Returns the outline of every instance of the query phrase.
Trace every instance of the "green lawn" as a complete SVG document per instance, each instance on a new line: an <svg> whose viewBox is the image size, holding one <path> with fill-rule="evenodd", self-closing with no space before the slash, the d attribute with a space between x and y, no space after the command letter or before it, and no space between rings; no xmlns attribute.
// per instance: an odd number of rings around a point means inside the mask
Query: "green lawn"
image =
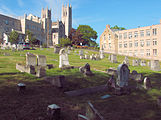
<svg viewBox="0 0 161 120"><path fill-rule="evenodd" d="M123 62L125 56L118 56L118 63L114 64L108 61L108 54L105 54L105 58L99 61L86 60L82 59L82 61L73 51L69 56L69 61L70 65L77 66L83 66L87 63L89 63L91 67L92 71L95 75L91 77L86 77L81 74L78 69L62 70L58 68L59 62L59 55L53 53L53 49L44 48L44 50L29 50L13 52L9 50L0 50L0 104L0 118L3 120L8 120L12 119L19 120L37 120L40 116L45 120L47 120L46 111L47 105L52 104L57 104L61 107L62 113L62 120L77 120L77 114L80 113L84 114L85 110L86 103L90 100L99 111L105 119L110 120L157 120L161 119L161 109L159 109L156 103L157 96L161 96L161 88L160 90L161 82L161 72L157 72L151 71L149 67L135 67L131 66L129 67L130 71L135 70L139 73L143 73L144 76L150 77L152 83L153 89L148 91L144 90L134 90L130 95L118 96L113 95L111 92L107 91L100 93L75 97L69 97L64 94L65 91L73 90L83 88L101 85L106 83L110 76L108 74L95 71L93 70L96 69L104 71L109 68L112 67L118 68L116 67ZM46 55L47 59L47 64L52 64L55 66L53 69L47 70L47 76L51 76L64 75L67 82L64 88L60 89L53 87L49 84L44 81L43 78L36 78L35 76L25 73L21 73L15 69L17 63L21 63L25 64L25 52L30 52L34 54ZM27 89L25 95L19 95L16 90L16 86L18 82L22 82L27 85ZM110 98L102 100L100 97L106 94L110 94L112 96ZM3 53L5 52L10 53L10 56L4 56ZM99 52L88 51L87 49L89 55L93 53L95 54ZM132 64L132 59L130 56L130 63ZM135 83L131 79L130 84ZM80 52L77 48L77 54Z"/></svg>

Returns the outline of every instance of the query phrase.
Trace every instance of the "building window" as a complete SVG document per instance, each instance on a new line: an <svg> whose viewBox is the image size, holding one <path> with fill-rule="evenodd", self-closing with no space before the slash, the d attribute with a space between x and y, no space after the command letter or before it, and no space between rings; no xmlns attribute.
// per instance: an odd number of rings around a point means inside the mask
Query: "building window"
<svg viewBox="0 0 161 120"><path fill-rule="evenodd" d="M153 39L153 45L157 45L157 39Z"/></svg>
<svg viewBox="0 0 161 120"><path fill-rule="evenodd" d="M138 40L134 41L134 46L137 47L138 47Z"/></svg>
<svg viewBox="0 0 161 120"><path fill-rule="evenodd" d="M127 37L127 33L122 34L124 35L124 39L128 38Z"/></svg>
<svg viewBox="0 0 161 120"><path fill-rule="evenodd" d="M132 37L132 32L131 33L130 31L128 36L130 40Z"/></svg>
<svg viewBox="0 0 161 120"><path fill-rule="evenodd" d="M134 50L134 55L137 56L138 55L138 51L136 50Z"/></svg>
<svg viewBox="0 0 161 120"><path fill-rule="evenodd" d="M111 48L111 43L109 43L109 48Z"/></svg>
<svg viewBox="0 0 161 120"><path fill-rule="evenodd" d="M5 20L5 24L8 25L9 23L9 21L7 20Z"/></svg>
<svg viewBox="0 0 161 120"><path fill-rule="evenodd" d="M150 49L147 49L146 51L146 55L149 56L150 56Z"/></svg>
<svg viewBox="0 0 161 120"><path fill-rule="evenodd" d="M157 49L153 49L153 55L156 56L157 56Z"/></svg>
<svg viewBox="0 0 161 120"><path fill-rule="evenodd" d="M144 45L144 40L140 40L140 46L143 47Z"/></svg>
<svg viewBox="0 0 161 120"><path fill-rule="evenodd" d="M122 34L119 34L119 38L121 41L122 37Z"/></svg>
<svg viewBox="0 0 161 120"><path fill-rule="evenodd" d="M106 48L106 44L104 44L104 48Z"/></svg>
<svg viewBox="0 0 161 120"><path fill-rule="evenodd" d="M124 43L124 48L127 48L127 42Z"/></svg>
<svg viewBox="0 0 161 120"><path fill-rule="evenodd" d="M144 37L144 30L141 30L140 32L140 36L143 37Z"/></svg>
<svg viewBox="0 0 161 120"><path fill-rule="evenodd" d="M106 40L106 36L104 34L104 38L103 36L104 42Z"/></svg>
<svg viewBox="0 0 161 120"><path fill-rule="evenodd" d="M138 36L138 31L135 31L134 33L134 37L137 38Z"/></svg>
<svg viewBox="0 0 161 120"><path fill-rule="evenodd" d="M148 40L150 39L146 40L146 46L150 46L150 40Z"/></svg>
<svg viewBox="0 0 161 120"><path fill-rule="evenodd" d="M140 56L144 56L144 49L141 49L140 52Z"/></svg>
<svg viewBox="0 0 161 120"><path fill-rule="evenodd" d="M152 31L153 35L157 35L157 29L155 27Z"/></svg>
<svg viewBox="0 0 161 120"><path fill-rule="evenodd" d="M150 29L149 29L147 30L146 31L146 36L150 36Z"/></svg>
<svg viewBox="0 0 161 120"><path fill-rule="evenodd" d="M129 42L129 46L131 49L132 45L132 41Z"/></svg>
<svg viewBox="0 0 161 120"><path fill-rule="evenodd" d="M122 48L122 44L120 42L119 47L120 48Z"/></svg>
<svg viewBox="0 0 161 120"><path fill-rule="evenodd" d="M111 40L111 34L109 34L108 37L109 40Z"/></svg>

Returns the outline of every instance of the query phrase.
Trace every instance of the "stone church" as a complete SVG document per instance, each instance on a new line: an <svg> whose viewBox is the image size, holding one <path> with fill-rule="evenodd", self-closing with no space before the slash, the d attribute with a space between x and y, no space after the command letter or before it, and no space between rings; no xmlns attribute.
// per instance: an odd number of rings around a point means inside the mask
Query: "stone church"
<svg viewBox="0 0 161 120"><path fill-rule="evenodd" d="M56 21L52 21L51 16L51 9L45 8L47 9L42 9L41 13L41 17L38 17L31 14L27 15L25 14L23 18L19 19L7 16L0 14L0 41L4 42L2 43L7 43L9 42L7 38L7 41L4 36L9 35L9 33L13 30L17 31L19 34L19 41L25 41L25 35L28 30L32 32L34 36L40 43L41 44L47 44L48 48L52 46L60 43L60 38L68 38L70 31L72 28L72 6L68 4L69 5L64 6L63 4L62 9L62 11L61 20Z"/></svg>

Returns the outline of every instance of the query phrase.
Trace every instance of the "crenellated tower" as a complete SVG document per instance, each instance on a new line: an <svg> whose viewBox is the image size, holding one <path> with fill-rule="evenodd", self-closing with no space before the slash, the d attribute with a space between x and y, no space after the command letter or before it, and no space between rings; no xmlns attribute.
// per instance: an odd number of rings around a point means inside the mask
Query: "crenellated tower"
<svg viewBox="0 0 161 120"><path fill-rule="evenodd" d="M41 12L42 27L44 30L45 37L46 39L46 43L48 47L51 46L52 46L52 27L51 12L51 8L49 11L48 6L45 10L44 7Z"/></svg>
<svg viewBox="0 0 161 120"><path fill-rule="evenodd" d="M69 4L66 6L63 5L62 8L62 23L64 24L65 28L65 34L68 38L71 28L72 30L72 6L70 5L69 7Z"/></svg>

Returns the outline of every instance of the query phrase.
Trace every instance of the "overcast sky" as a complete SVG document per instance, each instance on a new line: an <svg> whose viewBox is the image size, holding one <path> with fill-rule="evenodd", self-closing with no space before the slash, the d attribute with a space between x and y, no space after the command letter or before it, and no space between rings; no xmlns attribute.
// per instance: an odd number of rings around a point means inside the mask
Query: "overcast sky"
<svg viewBox="0 0 161 120"><path fill-rule="evenodd" d="M159 24L161 17L161 0L0 0L0 13L12 16L23 16L25 12L26 13L28 14L32 13L32 14L40 17L41 15L41 9L47 7L52 9L52 19L55 20L60 19L61 13L61 8L62 4L66 4L69 3L72 5L73 13L73 27L76 28L81 24L82 25L90 25L93 29L97 31L98 35L97 43L99 43L99 38L102 32L104 31L106 24L110 24L112 26L117 25L123 27L127 29L137 28L138 26L142 27L143 26L149 26L155 24Z"/></svg>

